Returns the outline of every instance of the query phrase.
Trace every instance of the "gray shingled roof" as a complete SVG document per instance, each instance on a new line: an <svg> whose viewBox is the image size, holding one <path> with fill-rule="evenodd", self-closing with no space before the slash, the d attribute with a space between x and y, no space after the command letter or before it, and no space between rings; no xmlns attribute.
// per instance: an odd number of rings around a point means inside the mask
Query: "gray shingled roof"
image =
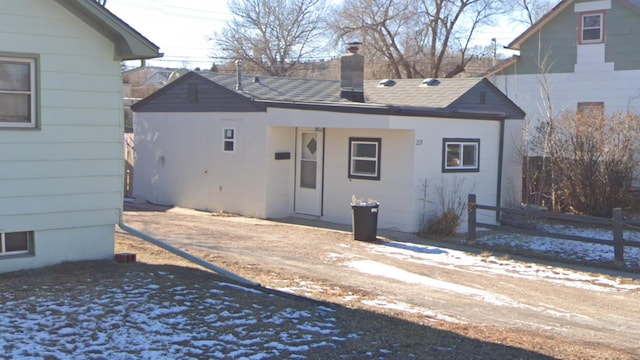
<svg viewBox="0 0 640 360"><path fill-rule="evenodd" d="M438 79L441 83L436 86L423 86L423 79L403 79L395 80L395 85L390 87L379 86L379 80L368 80L364 82L364 90L366 103L441 109L445 109L480 82L483 78L455 78L451 79ZM326 80L274 77L266 77L242 76L242 94L257 100L272 101L295 102L344 103L349 103L349 101L340 97L340 80ZM199 74L217 83L234 91L236 90L237 79L236 75L214 73L202 70Z"/></svg>
<svg viewBox="0 0 640 360"><path fill-rule="evenodd" d="M435 86L427 86L423 84L424 79L407 79L393 80L396 82L394 86L384 87L379 85L380 81L366 80L364 86L365 96L368 102L399 106L426 107L444 109L448 107L480 82L483 78L456 78L446 79L436 79L440 83Z"/></svg>
<svg viewBox="0 0 640 360"><path fill-rule="evenodd" d="M253 99L268 101L295 102L345 103L350 101L340 98L340 82L335 80L324 80L295 78L273 77L241 76L243 91L238 93L240 93ZM236 91L237 79L236 75L214 73L207 71L202 71L197 73L231 90Z"/></svg>

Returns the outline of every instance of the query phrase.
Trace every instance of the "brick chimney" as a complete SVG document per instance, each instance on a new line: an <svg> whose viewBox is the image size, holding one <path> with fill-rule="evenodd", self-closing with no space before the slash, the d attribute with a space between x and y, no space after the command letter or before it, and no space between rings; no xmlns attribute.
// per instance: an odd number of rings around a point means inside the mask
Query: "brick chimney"
<svg viewBox="0 0 640 360"><path fill-rule="evenodd" d="M340 97L355 102L364 102L364 91L363 87L364 77L364 57L358 53L360 42L352 42L348 44L347 53L341 57L341 92Z"/></svg>

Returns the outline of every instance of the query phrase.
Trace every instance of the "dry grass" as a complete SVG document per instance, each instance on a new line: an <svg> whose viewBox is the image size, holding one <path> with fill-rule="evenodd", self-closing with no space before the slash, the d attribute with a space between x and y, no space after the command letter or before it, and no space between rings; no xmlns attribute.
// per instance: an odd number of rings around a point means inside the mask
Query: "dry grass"
<svg viewBox="0 0 640 360"><path fill-rule="evenodd" d="M322 295L323 302L307 299L263 289L269 296L225 288L225 292L237 291L234 301L244 308L252 308L256 303L270 309L283 309L290 308L315 313L314 309L323 306L335 309L333 317L342 333L359 335L334 347L311 348L303 354L309 359L341 358L346 359L369 359L373 358L394 359L548 359L554 358L571 359L634 359L635 355L619 350L588 343L575 343L562 339L552 338L536 332L505 330L493 327L440 322L393 310L374 312L369 309L353 309L340 306L333 296L344 296L342 293L333 295L328 291ZM0 275L0 283L4 289L14 289L16 297L25 299L41 296L68 298L80 298L88 292L99 291L107 284L111 286L124 286L125 282L137 277L145 277L152 273L169 273L173 276L162 278L173 284L160 284L160 286L180 285L189 288L209 290L229 281L154 246L125 234L117 233L116 253L135 253L139 262L130 264L119 264L114 261L71 263L47 268ZM157 301L171 302L175 300L168 296ZM330 335L325 341L332 342ZM79 282L86 286L78 287Z"/></svg>
<svg viewBox="0 0 640 360"><path fill-rule="evenodd" d="M610 348L601 344L575 342L532 331L515 331L511 328L507 331L496 327L449 323L426 318L418 318L414 315L396 310L366 309L349 309L335 304L341 302L336 298L346 296L342 292L333 294L330 290L318 294L314 294L314 298L337 307L337 314L340 322L345 330L368 335L357 341L356 352L378 346L388 346L393 343L394 353L381 358L392 359L424 358L433 359L552 359L637 359L636 355L623 350ZM137 253L139 261L154 264L171 264L195 268L199 268L174 255L126 235L119 235L117 243L117 251ZM304 301L298 305L309 306L318 306L316 302L308 303ZM204 253L193 253L198 256L209 257ZM362 355L348 358L369 358ZM256 299L248 299L247 306ZM318 358L327 358L326 354ZM208 259L215 261L222 259Z"/></svg>

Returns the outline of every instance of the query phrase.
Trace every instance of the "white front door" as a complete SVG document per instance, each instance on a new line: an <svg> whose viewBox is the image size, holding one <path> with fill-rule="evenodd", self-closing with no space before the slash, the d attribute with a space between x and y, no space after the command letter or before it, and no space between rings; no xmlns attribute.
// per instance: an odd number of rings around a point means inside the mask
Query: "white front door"
<svg viewBox="0 0 640 360"><path fill-rule="evenodd" d="M297 137L296 176L295 209L295 213L317 216L322 216L322 195L323 173L323 132L312 129L298 129Z"/></svg>

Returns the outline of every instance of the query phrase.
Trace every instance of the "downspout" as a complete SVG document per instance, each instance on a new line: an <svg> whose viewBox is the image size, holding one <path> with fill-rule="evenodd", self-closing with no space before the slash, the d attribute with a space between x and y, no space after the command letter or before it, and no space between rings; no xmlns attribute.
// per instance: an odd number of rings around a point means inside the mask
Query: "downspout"
<svg viewBox="0 0 640 360"><path fill-rule="evenodd" d="M326 128L323 127L322 130L323 141L322 146L322 179L321 184L322 188L321 193L320 216L324 216L324 198L325 186L324 188L325 182L325 155L326 133Z"/></svg>
<svg viewBox="0 0 640 360"><path fill-rule="evenodd" d="M506 119L502 119L500 122L500 136L499 143L498 166L497 182L496 203L496 207L500 207L501 205L502 176L503 174L504 141L505 131L505 125ZM500 221L500 211L496 211L496 221Z"/></svg>
<svg viewBox="0 0 640 360"><path fill-rule="evenodd" d="M260 287L261 285L244 278L236 274L212 264L204 260L179 249L151 236L141 232L123 223L122 215L117 225L123 230L130 234L140 238L185 259L203 267L229 279L249 286Z"/></svg>

